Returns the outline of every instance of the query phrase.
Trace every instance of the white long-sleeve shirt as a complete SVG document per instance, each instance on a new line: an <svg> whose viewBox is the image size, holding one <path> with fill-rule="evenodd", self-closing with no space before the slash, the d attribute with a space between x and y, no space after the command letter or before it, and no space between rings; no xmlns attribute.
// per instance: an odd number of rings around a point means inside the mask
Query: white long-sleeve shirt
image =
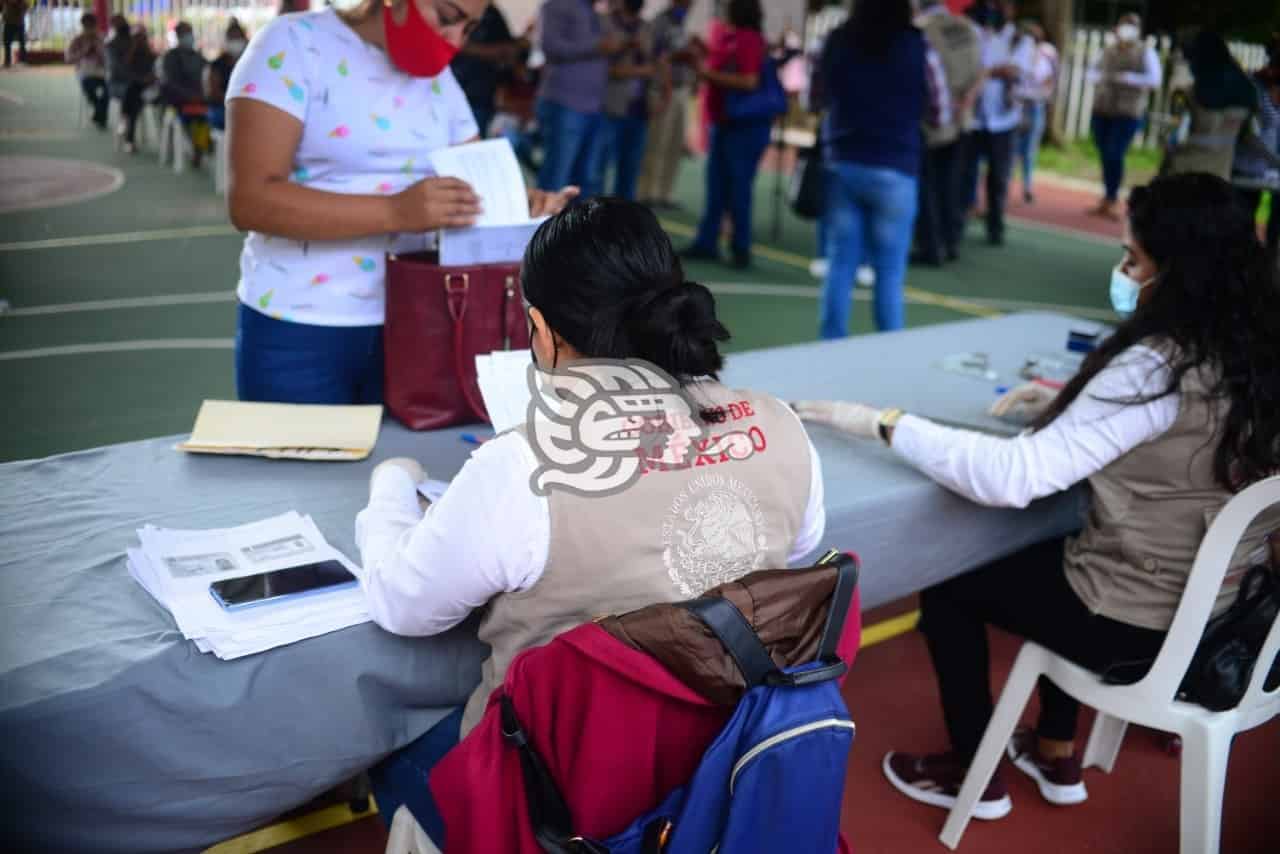
<svg viewBox="0 0 1280 854"><path fill-rule="evenodd" d="M382 469L372 483L369 505L356 516L356 540L363 566L361 582L372 619L386 630L402 635L429 636L448 630L499 593L527 590L538 581L546 567L550 550L551 524L548 498L534 494L529 483L538 462L525 437L512 431L487 442L473 453L439 501L423 512L418 504L416 486L407 472L396 468ZM820 458L810 442L811 480L807 507L788 559L793 563L815 549L825 530L824 492Z"/></svg>
<svg viewBox="0 0 1280 854"><path fill-rule="evenodd" d="M1011 131L1018 126L1022 115L1021 106L1012 95L1015 83L992 77L984 83L976 105L975 118L979 128L992 133L1003 133ZM1035 42L1028 37L1020 37L1012 24L999 31L982 30L982 60L984 69L989 70L1008 65L1016 66L1023 76L1030 72L1034 59Z"/></svg>
<svg viewBox="0 0 1280 854"><path fill-rule="evenodd" d="M904 416L893 431L893 451L941 485L977 503L990 506L1023 508L1033 500L1070 488L1139 445L1159 437L1172 426L1179 412L1180 397L1176 392L1139 405L1123 402L1163 393L1172 377L1166 359L1150 347L1139 345L1124 350L1087 384L1082 392L1064 412L1044 429L1008 438L943 427L918 417Z"/></svg>
<svg viewBox="0 0 1280 854"><path fill-rule="evenodd" d="M1159 57L1154 48L1149 45L1144 49L1144 67L1142 72L1118 72L1114 75L1116 82L1129 86L1154 90L1159 89L1162 83L1163 75ZM1102 81L1101 56L1087 72L1087 80L1094 85Z"/></svg>

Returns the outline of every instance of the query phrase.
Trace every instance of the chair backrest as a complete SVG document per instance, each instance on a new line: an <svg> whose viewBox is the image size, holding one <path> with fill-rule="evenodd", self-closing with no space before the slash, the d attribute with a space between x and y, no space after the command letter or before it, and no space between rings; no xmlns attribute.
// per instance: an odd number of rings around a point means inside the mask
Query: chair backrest
<svg viewBox="0 0 1280 854"><path fill-rule="evenodd" d="M1265 511L1280 504L1280 475L1259 481L1231 498L1210 526L1200 545L1167 637L1151 669L1144 678L1128 688L1153 704L1165 705L1174 699L1207 625L1235 551L1252 523ZM1267 664L1255 667L1248 691L1237 708L1243 711L1257 708L1280 697L1276 690L1267 694L1262 690L1265 676L1280 647L1280 619L1271 628L1258 660Z"/></svg>

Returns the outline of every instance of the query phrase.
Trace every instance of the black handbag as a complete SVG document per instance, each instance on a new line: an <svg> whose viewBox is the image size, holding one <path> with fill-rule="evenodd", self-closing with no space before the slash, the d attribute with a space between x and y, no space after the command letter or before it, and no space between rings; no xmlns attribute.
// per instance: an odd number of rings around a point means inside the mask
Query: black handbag
<svg viewBox="0 0 1280 854"><path fill-rule="evenodd" d="M813 146L798 151L796 163L789 186L789 203L795 215L803 219L812 220L821 216L825 208L824 170L824 161L822 149L822 141L820 136Z"/></svg>
<svg viewBox="0 0 1280 854"><path fill-rule="evenodd" d="M1266 566L1258 565L1249 569L1239 589L1236 600L1227 611L1210 621L1180 687L1178 698L1199 704L1211 710L1222 711L1236 707L1246 692L1263 645L1280 609L1280 574ZM1263 686L1269 691L1280 681L1280 655L1272 664Z"/></svg>

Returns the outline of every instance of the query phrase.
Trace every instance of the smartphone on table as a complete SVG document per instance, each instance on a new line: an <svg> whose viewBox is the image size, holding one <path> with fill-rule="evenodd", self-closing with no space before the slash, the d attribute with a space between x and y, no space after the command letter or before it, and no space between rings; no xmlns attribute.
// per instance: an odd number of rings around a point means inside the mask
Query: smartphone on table
<svg viewBox="0 0 1280 854"><path fill-rule="evenodd" d="M359 584L357 578L338 561L332 559L273 571L212 582L209 587L212 597L228 612L279 601L335 591Z"/></svg>

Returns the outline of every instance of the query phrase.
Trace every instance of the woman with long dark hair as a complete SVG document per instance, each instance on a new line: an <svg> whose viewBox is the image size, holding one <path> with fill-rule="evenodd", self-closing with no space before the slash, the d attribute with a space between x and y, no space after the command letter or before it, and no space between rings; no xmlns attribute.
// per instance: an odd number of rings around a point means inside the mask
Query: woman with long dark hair
<svg viewBox="0 0 1280 854"><path fill-rule="evenodd" d="M890 752L882 766L891 783L910 798L949 809L992 714L985 626L994 625L1038 643L1096 673L1122 662L1151 661L1162 646L1208 522L1235 493L1280 469L1280 287L1251 221L1226 181L1195 173L1159 179L1130 193L1124 260L1111 276L1112 303L1124 319L1056 397L1035 386L1015 390L996 404L999 412L1014 406L1038 410L1032 430L1010 440L942 427L921 418L853 403L814 402L795 405L804 418L827 423L860 438L882 437L896 454L942 485L980 504L1016 508L1087 479L1093 502L1082 531L1072 537L1040 543L922 592L921 622L937 675L952 752L927 757ZM1007 749L1016 767L1033 778L1045 798L1056 804L1077 804L1087 797L1074 747L1078 703L1051 683L1040 681L1041 715L1036 730L1018 730ZM1000 818L1012 807L997 773L974 811L977 818ZM1280 520L1275 510L1255 525L1238 555L1247 555ZM1217 613L1234 600L1237 582L1230 573L1217 601Z"/></svg>
<svg viewBox="0 0 1280 854"><path fill-rule="evenodd" d="M414 488L425 476L414 460L390 460L374 471L369 505L356 520L370 617L384 628L401 635L426 636L446 631L483 607L478 634L492 651L468 703L373 772L378 805L388 820L403 801L438 843L443 828L422 775L481 720L487 701L516 655L600 614L620 613L649 604L686 599L765 566L786 566L814 549L825 525L820 464L801 423L784 404L766 394L726 388L716 380L728 332L717 318L714 297L705 286L689 280L653 213L637 203L596 198L570 207L540 226L525 253L521 276L531 327L531 346L540 381L577 391L552 406L555 423L572 426L573 439L537 418L488 442L466 463L438 504L420 511ZM701 432L681 445L670 437L657 455L623 445L642 436L675 436L688 428L694 422ZM724 454L708 450L730 435L748 438ZM602 424L614 435L594 444L585 437Z"/></svg>
<svg viewBox="0 0 1280 854"><path fill-rule="evenodd" d="M823 339L847 336L853 284L857 269L866 262L875 270L874 316L878 330L895 330L904 326L903 287L917 207L917 179L922 156L921 122L933 93L932 124L938 124L939 99L947 100L946 82L936 70L931 86L927 44L922 33L913 26L910 0L858 0L849 21L829 36L820 64L818 89L826 94L828 111L823 132L827 176L825 224L829 264L820 308L819 331Z"/></svg>
<svg viewBox="0 0 1280 854"><path fill-rule="evenodd" d="M764 14L760 0L730 0L727 4L727 26L721 38L712 44L706 59L695 67L697 77L707 88L707 108L711 123L706 171L706 192L703 211L693 243L682 253L687 259L718 260L720 233L724 216L727 211L733 224L731 263L738 268L749 267L752 238L752 205L755 179L760 161L769 142L772 117L732 119L726 113L726 101L730 93L743 93L755 90L760 84L768 47L762 32Z"/></svg>

